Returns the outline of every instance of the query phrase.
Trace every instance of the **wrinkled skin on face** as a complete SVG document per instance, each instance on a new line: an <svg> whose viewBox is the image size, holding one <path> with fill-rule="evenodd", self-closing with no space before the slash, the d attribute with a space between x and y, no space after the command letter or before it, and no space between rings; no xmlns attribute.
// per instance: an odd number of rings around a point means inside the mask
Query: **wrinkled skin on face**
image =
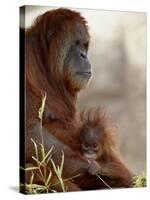
<svg viewBox="0 0 150 200"><path fill-rule="evenodd" d="M66 74L67 80L72 87L73 88L77 90L83 89L89 82L92 76L92 70L91 65L88 59L87 55L89 43L89 37L84 27L83 26L78 24L77 28L76 35L70 47L67 55L65 60L64 67L64 73Z"/></svg>

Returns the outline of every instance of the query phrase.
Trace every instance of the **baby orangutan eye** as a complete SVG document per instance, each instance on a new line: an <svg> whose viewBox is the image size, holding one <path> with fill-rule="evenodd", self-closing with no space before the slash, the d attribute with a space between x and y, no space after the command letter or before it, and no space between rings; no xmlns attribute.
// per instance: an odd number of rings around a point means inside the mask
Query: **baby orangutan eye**
<svg viewBox="0 0 150 200"><path fill-rule="evenodd" d="M99 148L99 145L96 143L94 145L93 143L93 148L96 152Z"/></svg>
<svg viewBox="0 0 150 200"><path fill-rule="evenodd" d="M81 146L85 149L88 149L89 147L90 146L86 143Z"/></svg>
<svg viewBox="0 0 150 200"><path fill-rule="evenodd" d="M93 144L93 147L96 148L98 146L95 142L95 144Z"/></svg>

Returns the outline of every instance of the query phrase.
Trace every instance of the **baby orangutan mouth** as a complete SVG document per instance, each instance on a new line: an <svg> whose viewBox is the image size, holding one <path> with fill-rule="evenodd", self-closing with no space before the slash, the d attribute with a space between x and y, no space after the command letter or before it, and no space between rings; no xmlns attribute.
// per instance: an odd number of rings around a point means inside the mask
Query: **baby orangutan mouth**
<svg viewBox="0 0 150 200"><path fill-rule="evenodd" d="M95 160L97 159L97 154L93 153L83 153L83 156L88 160L92 160L90 161Z"/></svg>

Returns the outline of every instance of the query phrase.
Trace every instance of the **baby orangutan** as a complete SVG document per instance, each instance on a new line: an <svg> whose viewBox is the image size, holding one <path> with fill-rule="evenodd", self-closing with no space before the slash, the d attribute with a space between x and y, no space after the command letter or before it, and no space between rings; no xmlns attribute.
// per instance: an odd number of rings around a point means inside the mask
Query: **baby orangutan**
<svg viewBox="0 0 150 200"><path fill-rule="evenodd" d="M68 134L63 133L63 129L57 129L55 133L53 130L53 135L60 139L65 144L71 147L77 158L81 158L87 161L87 171L83 173L85 173L86 180L91 180L86 182L85 180L80 177L74 178L73 182L77 184L80 189L85 190L108 188L109 185L112 188L121 188L130 187L132 183L133 178L133 174L128 168L125 164L120 154L118 146L118 141L116 132L116 128L113 125L110 118L103 109L99 108L95 108L87 111L88 112L83 112L77 116L78 121L78 125L72 129L68 130ZM98 177L94 176L98 174Z"/></svg>
<svg viewBox="0 0 150 200"><path fill-rule="evenodd" d="M103 160L104 158L104 152L105 148L104 144L105 144L105 146L108 141L106 136L108 136L108 134L106 128L108 129L106 122L108 122L108 116L106 119L105 111L99 108L97 109L92 109L86 112L82 112L80 116L81 116L82 125L80 129L79 128L78 139L78 146L80 154L82 158L88 160L89 164L89 173L93 175L99 174L101 171L100 160Z"/></svg>
<svg viewBox="0 0 150 200"><path fill-rule="evenodd" d="M102 145L100 141L103 139L103 130L99 130L98 128L94 127L86 126L81 132L81 134L79 138L80 142L80 150L81 156L85 159L87 159L90 164L89 167L89 173L93 175L100 173L101 168L99 163L98 162L98 161L102 155L103 151L102 149Z"/></svg>
<svg viewBox="0 0 150 200"><path fill-rule="evenodd" d="M109 184L113 187L121 187L121 186L125 187L129 187L132 180L133 175L131 171L127 168L123 161L119 152L117 139L116 134L116 130L114 126L112 124L110 118L106 115L104 110L99 108L95 109L92 109L86 112L82 112L81 115L81 120L82 124L78 132L77 137L77 145L78 151L81 157L89 162L89 166L88 171L91 175L96 175L98 174L104 177L109 181L110 180Z"/></svg>

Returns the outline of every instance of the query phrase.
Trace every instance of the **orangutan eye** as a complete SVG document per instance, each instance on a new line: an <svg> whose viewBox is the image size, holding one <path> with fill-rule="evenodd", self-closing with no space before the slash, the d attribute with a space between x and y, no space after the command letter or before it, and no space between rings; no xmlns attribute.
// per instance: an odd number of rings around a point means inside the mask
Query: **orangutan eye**
<svg viewBox="0 0 150 200"><path fill-rule="evenodd" d="M83 143L83 148L85 149L89 148L89 146L86 142L84 145Z"/></svg>
<svg viewBox="0 0 150 200"><path fill-rule="evenodd" d="M96 143L92 146L97 147L97 144Z"/></svg>
<svg viewBox="0 0 150 200"><path fill-rule="evenodd" d="M94 150L95 148L96 150L98 146L95 142L93 145Z"/></svg>

